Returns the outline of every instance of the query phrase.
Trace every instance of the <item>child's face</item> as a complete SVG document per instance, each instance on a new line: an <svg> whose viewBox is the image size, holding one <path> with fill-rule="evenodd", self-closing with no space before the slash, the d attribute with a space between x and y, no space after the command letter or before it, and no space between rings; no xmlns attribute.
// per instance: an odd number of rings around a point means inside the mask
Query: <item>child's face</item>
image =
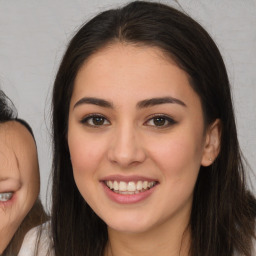
<svg viewBox="0 0 256 256"><path fill-rule="evenodd" d="M20 123L14 121L10 121L5 123L0 124L0 221L0 254L8 244L21 223L34 204L39 192L39 171L36 147L33 138L27 129Z"/></svg>
<svg viewBox="0 0 256 256"><path fill-rule="evenodd" d="M173 222L188 224L193 196L193 191L201 164L207 165L211 163L206 158L205 148L207 135L204 125L202 108L199 97L192 88L189 83L187 74L169 59L165 58L159 49L150 47L140 47L122 44L115 44L96 53L83 65L76 78L69 111L68 142L75 180L80 193L91 207L107 224L110 229L126 232L144 232L162 224L167 225Z"/></svg>

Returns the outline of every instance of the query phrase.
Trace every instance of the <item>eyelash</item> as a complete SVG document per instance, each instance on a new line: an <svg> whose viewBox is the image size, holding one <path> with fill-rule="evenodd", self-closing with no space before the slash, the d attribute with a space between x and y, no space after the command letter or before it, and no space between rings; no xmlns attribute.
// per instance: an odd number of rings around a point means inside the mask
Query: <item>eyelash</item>
<svg viewBox="0 0 256 256"><path fill-rule="evenodd" d="M168 127L177 123L174 119L168 116L161 114L156 114L152 116L145 122L143 123L149 126L154 127L159 129L163 129ZM107 118L100 114L90 114L81 120L80 122L85 125L94 128L99 128L103 126L107 126L111 124L108 120ZM102 122L103 120L103 123L98 124L88 123L91 122L96 121L96 118L101 119ZM156 125L155 121L157 121L157 119L161 119L158 121L163 122L164 122L163 125ZM155 124L149 124L151 120ZM107 124L105 123L106 121L107 123Z"/></svg>

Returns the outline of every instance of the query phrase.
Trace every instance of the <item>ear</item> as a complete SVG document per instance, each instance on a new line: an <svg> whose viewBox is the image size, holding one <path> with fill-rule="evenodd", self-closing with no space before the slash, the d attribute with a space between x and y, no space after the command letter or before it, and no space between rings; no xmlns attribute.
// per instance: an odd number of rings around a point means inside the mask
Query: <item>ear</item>
<svg viewBox="0 0 256 256"><path fill-rule="evenodd" d="M211 165L217 157L220 151L221 130L221 121L218 119L216 119L208 128L206 132L205 142L202 159L201 161L201 165L206 167Z"/></svg>

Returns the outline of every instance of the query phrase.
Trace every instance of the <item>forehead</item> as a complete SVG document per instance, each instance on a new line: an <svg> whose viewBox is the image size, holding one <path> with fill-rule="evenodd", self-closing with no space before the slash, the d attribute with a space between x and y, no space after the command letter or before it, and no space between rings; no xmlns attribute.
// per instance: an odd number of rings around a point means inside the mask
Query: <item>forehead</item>
<svg viewBox="0 0 256 256"><path fill-rule="evenodd" d="M21 124L15 121L8 121L0 124L0 158L1 166L5 165L6 166L12 166L16 165L18 168L20 163L24 157L28 158L32 155L35 150L35 145L32 137L25 127Z"/></svg>
<svg viewBox="0 0 256 256"><path fill-rule="evenodd" d="M183 98L190 97L199 98L190 85L188 74L177 65L175 61L168 56L160 49L156 47L142 46L133 45L129 44L115 43L104 48L92 55L83 65L79 71L75 80L74 88L71 102L78 99L82 96L92 96L107 98L114 98L122 102L132 98L136 102L146 98L170 96Z"/></svg>
<svg viewBox="0 0 256 256"><path fill-rule="evenodd" d="M19 131L19 128L14 121L8 121L4 123L0 123L0 139L1 151L14 151L15 149L15 145L19 137L18 135Z"/></svg>
<svg viewBox="0 0 256 256"><path fill-rule="evenodd" d="M14 175L18 175L18 169L19 163L16 152L15 147L16 134L13 131L12 125L10 125L10 122L8 122L4 124L0 124L0 179L4 179Z"/></svg>
<svg viewBox="0 0 256 256"><path fill-rule="evenodd" d="M75 82L75 84L79 83L81 79L89 78L93 78L95 74L97 74L96 78L99 79L105 78L106 79L119 79L118 75L121 74L122 81L117 81L121 84L125 84L123 80L131 81L136 79L139 83L139 78L144 80L148 77L145 74L149 75L150 71L150 79L153 79L156 75L159 80L159 75L171 66L178 68L176 64L170 57L163 53L161 49L157 47L153 47L142 45L135 45L124 43L115 43L106 46L98 51L87 59L78 73ZM184 75L188 75L186 73L182 71ZM129 76L132 72L133 76ZM156 72L152 72L153 69ZM164 75L162 78L164 79Z"/></svg>

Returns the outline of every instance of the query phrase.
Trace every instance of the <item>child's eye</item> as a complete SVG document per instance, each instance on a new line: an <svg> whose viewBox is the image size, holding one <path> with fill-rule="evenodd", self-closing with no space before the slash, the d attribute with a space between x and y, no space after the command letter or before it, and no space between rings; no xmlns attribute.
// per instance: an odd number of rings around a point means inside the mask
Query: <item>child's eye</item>
<svg viewBox="0 0 256 256"><path fill-rule="evenodd" d="M153 117L148 120L147 120L145 124L149 126L160 127L158 128L163 128L167 127L176 123L176 121L175 121L171 118L167 116L159 115L157 115Z"/></svg>
<svg viewBox="0 0 256 256"><path fill-rule="evenodd" d="M86 125L88 126L97 127L110 125L110 123L104 116L98 115L90 115L86 117L81 120L81 123Z"/></svg>

